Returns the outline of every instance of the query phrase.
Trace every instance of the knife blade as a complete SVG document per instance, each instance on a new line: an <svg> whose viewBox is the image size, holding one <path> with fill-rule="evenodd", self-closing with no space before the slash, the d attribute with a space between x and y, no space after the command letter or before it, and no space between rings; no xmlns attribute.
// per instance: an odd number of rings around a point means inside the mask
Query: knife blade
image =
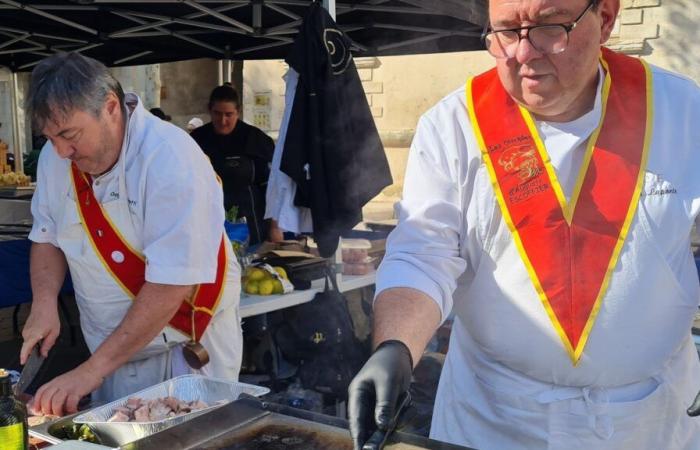
<svg viewBox="0 0 700 450"><path fill-rule="evenodd" d="M35 378L45 359L39 352L39 346L37 345L32 350L28 359L21 372L19 381L17 383L14 388L14 393L16 398L19 398L26 390Z"/></svg>

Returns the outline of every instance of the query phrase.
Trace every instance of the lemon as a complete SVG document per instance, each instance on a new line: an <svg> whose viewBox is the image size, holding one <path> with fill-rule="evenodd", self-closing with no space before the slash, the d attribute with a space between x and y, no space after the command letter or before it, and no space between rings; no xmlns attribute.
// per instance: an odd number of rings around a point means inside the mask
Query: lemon
<svg viewBox="0 0 700 450"><path fill-rule="evenodd" d="M247 271L247 275L248 279L254 281L258 281L264 279L266 275L266 272L260 268L252 267Z"/></svg>
<svg viewBox="0 0 700 450"><path fill-rule="evenodd" d="M273 282L273 286L274 286L273 290L273 294L282 294L284 293L284 289L280 280L275 279Z"/></svg>
<svg viewBox="0 0 700 450"><path fill-rule="evenodd" d="M275 266L274 269L279 275L281 277L286 280L288 280L288 276L284 268L277 266Z"/></svg>
<svg viewBox="0 0 700 450"><path fill-rule="evenodd" d="M245 283L244 288L245 292L249 294L255 295L259 293L259 285L257 281L251 280L249 280Z"/></svg>
<svg viewBox="0 0 700 450"><path fill-rule="evenodd" d="M273 293L274 289L274 285L273 280L269 279L263 279L265 280L260 281L258 285L258 290L260 295L270 295Z"/></svg>

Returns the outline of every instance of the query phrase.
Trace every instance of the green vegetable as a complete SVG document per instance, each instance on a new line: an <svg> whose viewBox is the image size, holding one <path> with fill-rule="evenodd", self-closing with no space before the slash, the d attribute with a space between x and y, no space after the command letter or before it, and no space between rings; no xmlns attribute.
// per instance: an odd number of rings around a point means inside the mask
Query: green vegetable
<svg viewBox="0 0 700 450"><path fill-rule="evenodd" d="M226 219L228 222L235 223L238 217L238 207L234 205L226 212Z"/></svg>
<svg viewBox="0 0 700 450"><path fill-rule="evenodd" d="M64 425L62 428L63 439L68 440L79 440L88 442L93 443L99 444L102 442L100 440L90 427L86 424L74 424L68 425Z"/></svg>
<svg viewBox="0 0 700 450"><path fill-rule="evenodd" d="M94 432L90 429L88 425L84 424L79 429L80 433L80 437L77 439L93 443L97 443L98 439Z"/></svg>

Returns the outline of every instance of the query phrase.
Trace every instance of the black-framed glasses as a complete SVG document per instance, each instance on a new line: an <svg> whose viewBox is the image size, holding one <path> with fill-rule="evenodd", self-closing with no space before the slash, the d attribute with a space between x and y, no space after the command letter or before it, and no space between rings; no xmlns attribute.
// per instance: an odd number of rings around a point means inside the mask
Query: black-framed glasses
<svg viewBox="0 0 700 450"><path fill-rule="evenodd" d="M539 52L545 54L558 54L566 50L569 40L569 34L592 8L595 2L591 0L588 5L578 17L569 23L536 25L510 29L485 31L482 35L482 39L489 53L496 58L514 58L521 39L528 39L531 45Z"/></svg>

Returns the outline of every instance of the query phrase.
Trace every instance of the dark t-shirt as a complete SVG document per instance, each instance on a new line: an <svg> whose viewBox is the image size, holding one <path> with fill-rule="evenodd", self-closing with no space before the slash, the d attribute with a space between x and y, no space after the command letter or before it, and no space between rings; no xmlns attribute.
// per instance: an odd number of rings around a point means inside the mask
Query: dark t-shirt
<svg viewBox="0 0 700 450"><path fill-rule="evenodd" d="M269 166L274 150L274 141L259 129L239 120L231 133L227 135L219 135L215 133L213 125L209 123L194 130L191 135L210 159L214 169L222 180L224 196L224 207L228 210L233 206L238 206L239 217L245 217L251 231L251 245L267 239L268 225L264 223L265 199L266 188L269 175Z"/></svg>

